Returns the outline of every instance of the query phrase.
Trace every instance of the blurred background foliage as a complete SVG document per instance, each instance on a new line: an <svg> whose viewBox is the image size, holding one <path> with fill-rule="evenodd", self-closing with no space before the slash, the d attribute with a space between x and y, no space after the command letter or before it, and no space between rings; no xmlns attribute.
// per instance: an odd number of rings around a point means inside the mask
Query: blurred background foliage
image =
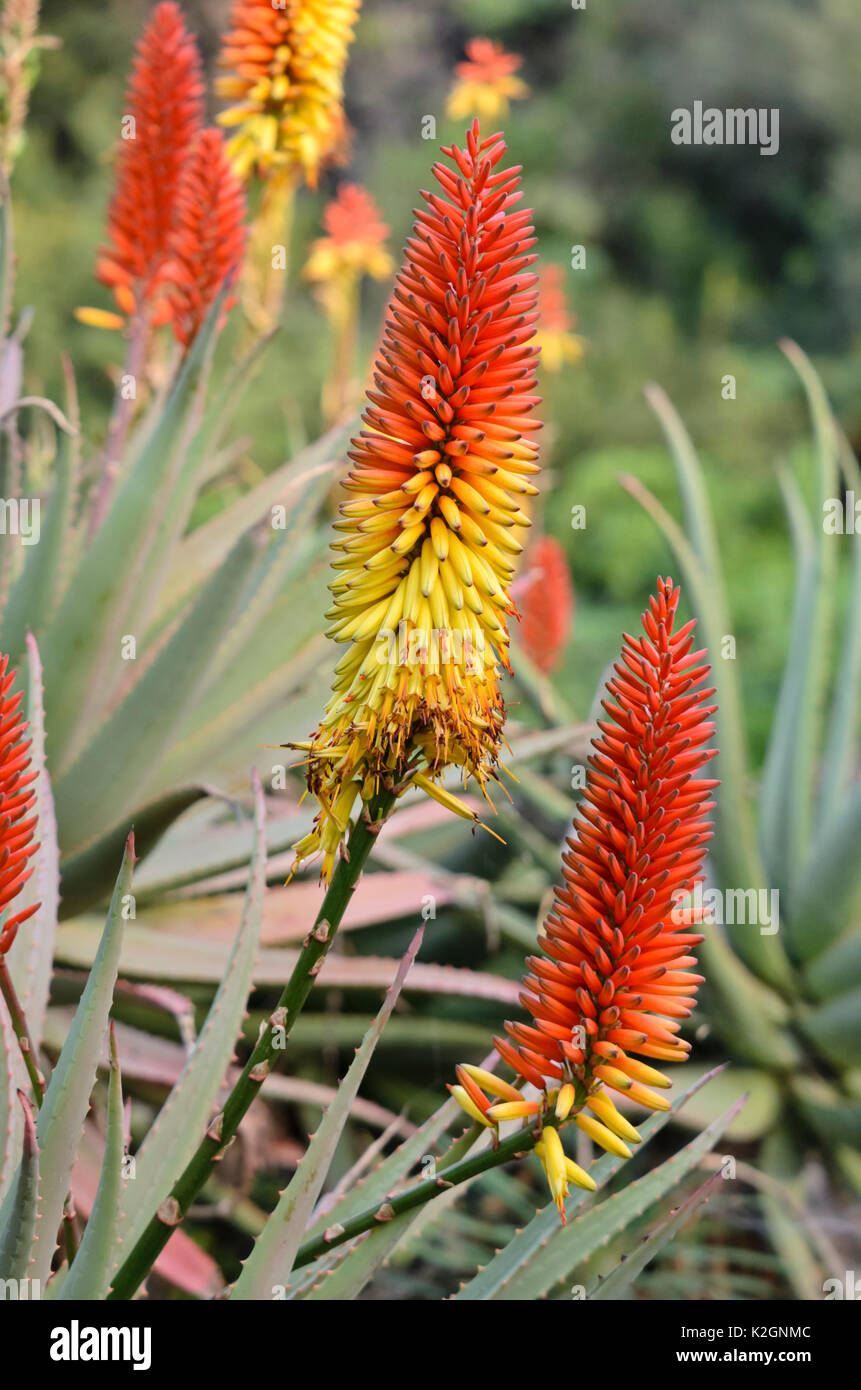
<svg viewBox="0 0 861 1390"><path fill-rule="evenodd" d="M298 275L325 203L346 176L365 183L384 211L396 249L408 234L412 203L402 193L425 185L435 143L421 139L422 117L435 115L439 142L458 133L443 113L452 71L469 36L488 35L524 57L522 74L532 90L506 124L513 158L526 167L525 197L535 207L542 257L569 266L571 246L586 246L586 268L567 274L568 297L588 346L584 363L547 382L545 457L556 487L543 497L545 524L567 545L578 593L577 635L561 679L575 709L586 710L600 674L660 565L663 548L641 510L618 485L619 473L634 473L672 507L672 492L655 421L642 398L643 383L656 379L670 392L704 459L722 533L754 754L761 753L787 634L791 564L772 466L804 436L803 406L791 371L774 346L777 336L791 336L815 357L837 412L852 440L861 441L861 410L855 389L859 363L861 158L856 137L861 113L861 40L853 0L726 0L638 0L575 11L562 0L435 0L419 5L366 0L347 76L348 113L355 130L353 161L300 199L291 258L294 284L282 330L238 415L237 430L255 439L232 473L197 504L199 518L278 463L299 443L320 433L320 388L331 345L319 330L319 309ZM86 433L96 442L105 428L111 393L105 352L118 364L122 344L72 320L76 305L102 301L92 279L94 249L102 235L123 82L148 5L107 0L44 0L42 29L63 39L63 49L43 56L43 79L34 91L27 147L15 174L19 301L40 306L29 336L27 388L59 395L61 340L77 365ZM675 146L669 140L670 111L698 99L715 106L779 107L780 153L765 158L754 148ZM228 0L188 0L185 9L211 64L228 11ZM365 361L376 343L387 286L365 282L362 341ZM570 507L587 506L586 530L569 530ZM736 376L737 399L722 400L721 378Z"/></svg>

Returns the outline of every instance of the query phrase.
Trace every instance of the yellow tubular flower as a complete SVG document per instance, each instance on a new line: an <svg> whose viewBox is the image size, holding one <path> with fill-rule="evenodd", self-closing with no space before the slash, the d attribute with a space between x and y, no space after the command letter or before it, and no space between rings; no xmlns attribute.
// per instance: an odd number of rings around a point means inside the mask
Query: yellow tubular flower
<svg viewBox="0 0 861 1390"><path fill-rule="evenodd" d="M236 130L227 147L239 177L247 180L255 170L262 175L279 168L301 172L313 187L321 167L339 157L346 142L346 121L343 109L343 72L362 0L286 0L275 6L271 0L234 0L230 30L225 36L218 65L230 73L216 80L216 94L237 103L221 114L219 122Z"/></svg>
<svg viewBox="0 0 861 1390"><path fill-rule="evenodd" d="M528 211L518 211L518 172L500 167L506 144L497 134L482 142L477 121L467 134L466 147L443 150L451 162L434 166L441 193L424 195L428 210L420 212L393 293L365 414L366 430L355 439L340 521L329 635L347 647L335 670L334 694L317 731L306 748L308 785L320 807L314 831L296 847L299 861L322 849L324 880L328 880L346 827L345 800L371 802L382 786L401 791L412 782L455 812L476 820L438 781L448 766L474 777L482 791L497 772L505 710L500 689L501 667L508 669L508 618L516 613L508 591L526 517L520 502L537 491L530 480L537 471L534 408L536 276L528 271L534 239Z"/></svg>

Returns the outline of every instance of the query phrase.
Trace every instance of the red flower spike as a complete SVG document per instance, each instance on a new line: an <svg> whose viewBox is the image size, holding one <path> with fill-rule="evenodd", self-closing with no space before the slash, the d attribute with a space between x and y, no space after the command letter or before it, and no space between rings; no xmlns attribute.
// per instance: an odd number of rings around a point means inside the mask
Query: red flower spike
<svg viewBox="0 0 861 1390"><path fill-rule="evenodd" d="M30 740L24 737L28 726L21 716L22 693L10 694L16 673L8 670L8 657L0 655L0 956L5 955L12 946L19 926L38 910L38 903L13 915L7 915L11 905L33 872L27 863L40 847L33 839L37 823L37 817L31 814L35 803L35 772L30 772Z"/></svg>
<svg viewBox="0 0 861 1390"><path fill-rule="evenodd" d="M193 339L222 285L235 274L243 257L246 241L245 216L246 210L245 195L228 159L222 135L216 128L207 128L200 134L183 171L176 197L176 224L169 241L170 257L163 271L163 279L172 283L169 293L175 336L185 346ZM237 300L233 298L225 302L225 314Z"/></svg>
<svg viewBox="0 0 861 1390"><path fill-rule="evenodd" d="M584 796L563 861L563 879L539 942L546 956L531 958L523 1001L536 1025L506 1024L512 1043L500 1049L508 1062L534 1084L536 1071L555 1083L561 1073L590 1087L595 1077L609 1084L604 1063L611 1045L617 1090L633 1066L625 1051L683 1059L688 1047L676 1037L680 1020L690 1014L700 976L688 973L689 947L703 938L684 929L692 915L673 912L697 882L711 832L709 799L718 782L697 775L716 754L704 747L715 730L710 718L716 707L704 703L714 691L700 688L709 671L700 652L693 652L693 621L673 632L679 589L662 579L643 619L643 636L627 636L603 707L609 718L600 720Z"/></svg>
<svg viewBox="0 0 861 1390"><path fill-rule="evenodd" d="M526 1082L545 1094L543 1104L562 1124L571 1121L593 1142L619 1157L630 1157L629 1143L639 1143L639 1133L615 1107L612 1091L652 1110L670 1110L670 1102L656 1090L672 1084L659 1070L627 1053L662 1061L685 1060L689 1045L676 1035L692 1009L701 977L688 969L697 962L688 950L704 938L684 928L703 917L685 901L702 878L700 871L712 828L707 818L716 781L699 775L717 751L704 748L715 730L710 718L717 707L704 703L715 691L701 688L710 668L703 663L704 652L693 652L693 621L674 631L679 589L660 578L638 637L625 635L621 661L615 665L589 767L586 789L563 858L563 880L538 942L545 954L529 958L521 1000L533 1023L506 1022L507 1038L493 1039L500 1057ZM570 1160L547 1126L536 1149L564 1223L568 1183L594 1189L594 1180ZM452 1092L474 1119L483 1096L465 1096ZM497 1112L488 1106L488 1118L495 1121Z"/></svg>
<svg viewBox="0 0 861 1390"><path fill-rule="evenodd" d="M175 201L181 170L203 121L203 86L199 53L194 38L188 33L181 10L172 0L164 0L154 11L139 43L125 100L124 119L134 118L133 136L120 141L115 190L108 215L109 245L102 250L96 269L96 278L113 290L118 307L128 316L148 306L157 321L164 317L164 305L152 304L159 291L159 279L175 218Z"/></svg>
<svg viewBox="0 0 861 1390"><path fill-rule="evenodd" d="M574 611L574 593L564 549L552 536L542 536L531 550L529 570L524 578L525 585L520 603L521 611L521 644L537 669L546 675L558 667L562 651L568 639Z"/></svg>

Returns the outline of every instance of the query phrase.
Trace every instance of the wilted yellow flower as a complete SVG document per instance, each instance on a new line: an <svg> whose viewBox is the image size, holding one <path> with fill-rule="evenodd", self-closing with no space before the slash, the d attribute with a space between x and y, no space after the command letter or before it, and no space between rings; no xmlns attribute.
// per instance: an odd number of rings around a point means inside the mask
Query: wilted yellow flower
<svg viewBox="0 0 861 1390"><path fill-rule="evenodd" d="M458 120L476 116L493 120L508 115L510 101L523 98L529 94L529 87L515 74L523 60L519 55L507 53L500 43L484 38L474 38L466 44L467 61L457 64L455 69L457 80L448 98L446 110L449 117Z"/></svg>
<svg viewBox="0 0 861 1390"><path fill-rule="evenodd" d="M522 527L529 523L519 503L537 491L529 478L537 472L534 407L536 276L528 272L534 240L528 211L516 211L518 172L498 167L507 147L499 136L481 142L477 120L467 134L466 149L444 149L450 163L433 167L441 193L427 194L393 292L364 419L367 428L354 442L339 529L330 635L348 646L336 669L333 697L311 742L295 746L308 751L307 783L320 804L314 831L296 849L300 860L322 849L324 878L328 878L356 801L370 802L383 784L400 791L413 782L461 815L476 818L437 783L446 767L455 765L482 787L496 774L504 715L499 668L508 666L508 617L516 613L508 593Z"/></svg>
<svg viewBox="0 0 861 1390"><path fill-rule="evenodd" d="M347 129L343 106L343 75L361 0L284 0L284 4L273 4L271 0L234 0L230 30L225 36L218 65L230 72L216 80L217 94L236 103L218 117L221 124L237 128L227 147L240 178L247 179L255 170L263 175L274 169L301 171L313 186L321 166L336 159L345 146Z"/></svg>
<svg viewBox="0 0 861 1390"><path fill-rule="evenodd" d="M576 325L576 316L569 311L564 294L564 270L560 265L550 264L543 268L539 277L539 322L537 340L540 346L542 368L552 373L559 373L565 365L576 365L584 357L584 340L570 331Z"/></svg>

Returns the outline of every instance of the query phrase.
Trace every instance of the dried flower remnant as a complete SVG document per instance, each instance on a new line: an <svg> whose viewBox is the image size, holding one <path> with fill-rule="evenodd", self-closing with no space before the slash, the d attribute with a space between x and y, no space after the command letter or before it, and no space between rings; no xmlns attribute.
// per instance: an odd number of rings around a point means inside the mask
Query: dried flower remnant
<svg viewBox="0 0 861 1390"><path fill-rule="evenodd" d="M475 777L482 789L496 776L504 717L499 668L508 666L508 618L516 613L509 594L521 528L529 524L520 503L537 491L530 478L538 471L534 388L536 299L531 213L517 209L519 170L500 166L507 146L499 134L482 140L477 122L468 130L465 150L453 145L433 169L440 192L425 194L391 300L361 434L355 439L341 514L330 635L348 647L336 668L333 699L311 741L293 746L306 749L308 784L320 807L314 831L296 847L300 860L322 849L324 878L328 878L357 797L367 804L383 784L400 789L413 782L458 813L474 819L437 781L448 766Z"/></svg>
<svg viewBox="0 0 861 1390"><path fill-rule="evenodd" d="M460 120L475 116L481 119L495 120L508 116L510 101L525 98L529 93L529 88L516 74L523 61L519 55L506 52L500 43L484 38L474 38L465 45L467 60L455 65L456 81L448 98L446 110L450 118Z"/></svg>
<svg viewBox="0 0 861 1390"><path fill-rule="evenodd" d="M574 609L574 594L564 548L552 536L541 536L531 548L529 557L530 565L522 580L520 640L523 648L539 671L547 675L557 668L570 633Z"/></svg>
<svg viewBox="0 0 861 1390"><path fill-rule="evenodd" d="M176 199L182 171L203 123L203 90L199 54L195 40L187 31L181 9L171 0L158 4L140 40L126 97L123 136L119 144L115 189L108 215L108 245L102 250L96 269L97 278L112 290L122 315L145 314L151 323L162 323L170 317L162 273L176 219ZM103 311L81 310L77 316L89 322L109 321Z"/></svg>
<svg viewBox="0 0 861 1390"><path fill-rule="evenodd" d="M630 1156L629 1144L640 1140L635 1127L617 1111L611 1092L653 1109L669 1109L669 1102L655 1090L672 1084L661 1072L639 1058L665 1062L686 1060L690 1045L679 1037L681 1021L690 1015L702 977L690 969L697 963L690 950L704 938L677 925L672 909L702 880L701 868L712 827L707 819L717 781L699 775L716 752L705 747L713 735L715 706L705 703L715 691L701 687L709 672L703 651L693 652L693 621L673 631L680 590L661 578L643 618L643 635L625 637L621 661L615 665L589 767L586 790L563 856L563 881L538 941L542 954L529 957L521 1000L533 1023L506 1022L507 1037L493 1040L500 1055L518 1076L541 1092L540 1101L512 1100L501 1109L486 1098L502 1094L473 1074L470 1115L479 1110L486 1125L551 1111L555 1122L536 1149L562 1217L568 1182L579 1182L552 1133L569 1120L601 1147L620 1156ZM694 909L685 913L686 923L701 920Z"/></svg>
<svg viewBox="0 0 861 1390"><path fill-rule="evenodd" d="M22 693L11 694L16 672L9 669L9 658L3 654L0 658L0 957L4 957L13 944L20 925L38 910L38 903L15 913L14 901L33 872L28 862L40 847L34 840L37 822L34 812L36 796L34 785L37 773L30 770L30 740L25 737L28 726L21 715Z"/></svg>
<svg viewBox="0 0 861 1390"><path fill-rule="evenodd" d="M576 323L576 316L572 314L567 305L564 288L565 272L561 266L552 264L543 268L539 277L539 306L540 316L537 340L541 348L542 369L557 375L567 365L575 365L581 361L584 355L584 340L571 331Z"/></svg>
<svg viewBox="0 0 861 1390"><path fill-rule="evenodd" d="M191 342L219 291L237 272L245 250L245 196L226 154L223 137L217 129L209 128L201 133L186 163L177 192L177 218L169 243L170 260L165 265L163 279L170 285L169 299L175 336L185 346ZM225 314L236 300L230 299L224 305Z"/></svg>
<svg viewBox="0 0 861 1390"><path fill-rule="evenodd" d="M270 0L234 0L229 32L225 35L218 65L226 71L216 82L217 94L235 103L219 117L219 123L234 129L227 150L243 182L255 173L264 176L276 171L302 175L314 187L320 168L337 161L346 141L347 126L343 108L343 76L360 6L360 0L289 0L275 7Z"/></svg>

